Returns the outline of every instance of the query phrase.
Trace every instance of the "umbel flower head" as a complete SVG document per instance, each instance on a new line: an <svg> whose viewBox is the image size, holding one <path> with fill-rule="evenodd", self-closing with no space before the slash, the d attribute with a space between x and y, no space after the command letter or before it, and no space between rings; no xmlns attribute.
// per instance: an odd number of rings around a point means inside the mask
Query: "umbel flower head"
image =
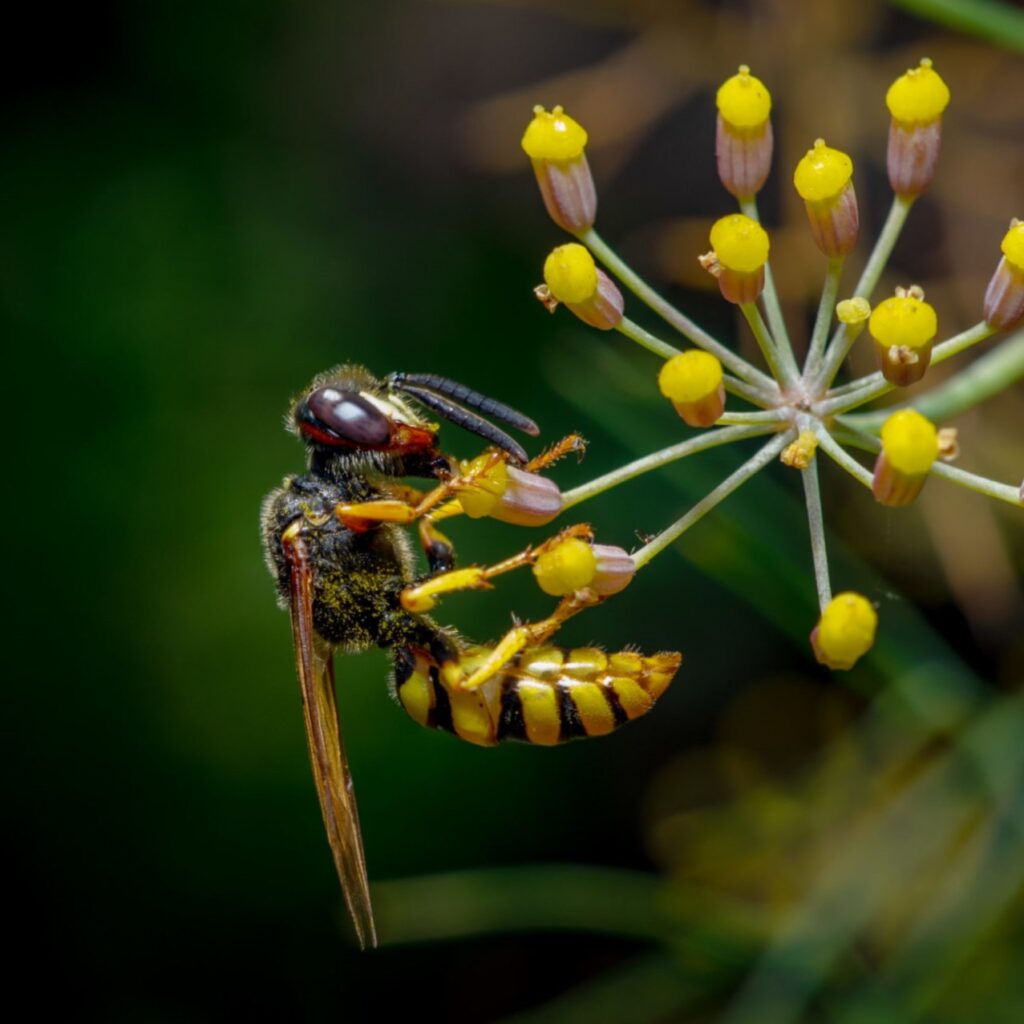
<svg viewBox="0 0 1024 1024"><path fill-rule="evenodd" d="M711 251L697 258L716 279L723 298L741 311L765 362L755 366L663 298L615 253L594 228L595 201L555 199L557 183L574 176L564 195L590 196L594 185L583 154L587 132L556 106L550 114L538 107L523 139L551 217L576 240L551 251L537 293L550 310L561 304L590 325L622 334L662 360L650 381L670 401L685 424L700 431L559 496L565 509L707 448L759 439L759 448L705 496L632 553L609 547L606 555L585 536L567 534L539 553L533 568L539 584L550 594L612 593L754 475L776 461L801 474L820 617L811 630L811 651L821 664L835 670L850 669L873 647L879 612L868 597L849 590L832 595L818 466L823 454L870 491L879 503L897 511L913 502L932 475L1021 509L1024 485L1003 483L948 464L959 455L954 431L941 421L1024 375L1024 332L982 357L964 380L953 377L926 396L928 417L906 403L880 410L863 409L890 392L926 380L928 369L1024 321L1024 223L1014 219L1001 242L998 263L983 299L978 297L978 322L942 337L935 310L916 286L901 288L872 307L870 300L914 202L928 187L937 171L942 119L951 91L928 59L896 78L884 99L889 115L888 171L893 194L891 211L854 285L843 287L844 264L861 242L853 159L818 138L796 166L792 181L805 206L811 236L822 254L822 293L806 353L798 360L775 291L768 257L780 257L759 218L756 200L772 160L771 95L745 64L718 89L715 152L719 178L740 209L719 211L710 234ZM613 276L690 345L685 351L632 320ZM879 371L838 384L833 383L862 334L873 347ZM871 470L850 451L869 452L876 459Z"/></svg>

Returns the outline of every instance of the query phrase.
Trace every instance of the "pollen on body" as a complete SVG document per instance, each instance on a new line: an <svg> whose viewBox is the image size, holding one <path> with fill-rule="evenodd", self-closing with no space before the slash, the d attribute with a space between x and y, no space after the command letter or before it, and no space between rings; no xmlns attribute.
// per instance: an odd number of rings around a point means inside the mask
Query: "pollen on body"
<svg viewBox="0 0 1024 1024"><path fill-rule="evenodd" d="M566 113L560 105L549 111L539 105L534 108L534 115L527 127L521 141L522 148L531 159L566 162L579 158L583 153L588 140L588 135L584 128Z"/></svg>
<svg viewBox="0 0 1024 1024"><path fill-rule="evenodd" d="M749 66L741 65L737 74L726 80L717 91L716 100L717 108L723 119L731 127L739 129L759 127L767 121L771 110L771 99L770 92L760 80L751 74Z"/></svg>
<svg viewBox="0 0 1024 1024"><path fill-rule="evenodd" d="M893 82L886 95L886 103L892 117L903 124L915 124L932 122L939 118L950 101L950 89L934 69L930 59L924 57L918 67L909 70Z"/></svg>
<svg viewBox="0 0 1024 1024"><path fill-rule="evenodd" d="M755 220L741 214L731 214L717 220L710 231L710 243L721 265L727 269L743 273L752 273L760 269L767 262L770 246L768 234Z"/></svg>
<svg viewBox="0 0 1024 1024"><path fill-rule="evenodd" d="M597 268L592 256L586 247L578 243L568 243L553 249L545 261L543 271L545 283L553 296L559 301L570 304L582 303L594 296L598 286Z"/></svg>

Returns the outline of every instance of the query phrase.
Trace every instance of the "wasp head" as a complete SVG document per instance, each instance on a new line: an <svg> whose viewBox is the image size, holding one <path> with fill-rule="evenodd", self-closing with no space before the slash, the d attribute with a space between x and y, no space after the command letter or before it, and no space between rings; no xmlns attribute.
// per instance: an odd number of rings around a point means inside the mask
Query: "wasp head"
<svg viewBox="0 0 1024 1024"><path fill-rule="evenodd" d="M341 366L317 377L292 409L289 425L310 448L311 467L343 472L376 469L390 475L444 476L451 470L452 460L436 448L438 426L423 419L406 399L410 399L501 448L512 462L522 465L529 458L520 444L479 413L487 414L532 436L540 432L533 421L510 407L458 383L436 375L395 373L380 382L360 366Z"/></svg>
<svg viewBox="0 0 1024 1024"><path fill-rule="evenodd" d="M422 419L410 405L384 387L371 375L360 367L342 366L318 376L292 407L288 426L304 440L309 450L312 468L334 467L341 470L373 468L390 475L424 475L435 477L449 470L449 460L436 449L437 426Z"/></svg>

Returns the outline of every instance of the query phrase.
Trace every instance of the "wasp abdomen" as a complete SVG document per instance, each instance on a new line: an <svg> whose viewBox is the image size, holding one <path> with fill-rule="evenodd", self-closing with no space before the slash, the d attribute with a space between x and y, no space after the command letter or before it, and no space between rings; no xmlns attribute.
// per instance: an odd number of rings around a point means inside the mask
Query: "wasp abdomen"
<svg viewBox="0 0 1024 1024"><path fill-rule="evenodd" d="M576 738L604 735L647 712L671 682L682 659L678 653L666 652L648 656L629 651L610 654L595 648L566 649L548 646L526 649L485 684L472 692L446 682L437 662L422 650L409 649L397 668L397 693L403 706L413 719L425 727L442 729L477 745L490 746L509 739L541 745L552 745ZM491 653L489 648L475 647L464 650L459 657L459 668L468 676Z"/></svg>

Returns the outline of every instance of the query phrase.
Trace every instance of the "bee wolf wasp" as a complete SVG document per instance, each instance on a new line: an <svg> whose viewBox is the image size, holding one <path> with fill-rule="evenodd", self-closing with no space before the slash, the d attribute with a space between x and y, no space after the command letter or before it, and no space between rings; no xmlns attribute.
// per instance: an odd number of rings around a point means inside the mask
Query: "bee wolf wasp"
<svg viewBox="0 0 1024 1024"><path fill-rule="evenodd" d="M526 504L504 499L494 517L525 524L550 522L562 507L557 486L534 472L583 443L573 435L530 463L522 446L490 419L532 435L540 433L535 423L513 409L451 380L428 374L394 374L379 381L362 367L347 365L321 374L291 407L286 426L306 443L308 472L289 477L263 500L261 522L267 564L276 580L280 604L290 612L309 753L327 835L345 897L361 946L377 944L355 798L335 704L333 652L386 647L394 660L393 691L414 721L486 747L510 738L542 745L608 732L647 711L673 678L681 657L672 652L646 657L630 650L609 655L595 648L562 649L546 642L565 620L626 584L598 580L567 593L549 618L515 626L494 646L471 645L427 615L442 594L456 590L489 587L493 576L537 561L559 544L586 546L592 540L588 526L575 526L494 566L455 569L452 544L436 527L437 520L496 504L495 493L514 480L505 493L527 495ZM438 425L425 419L419 406L482 437L492 446L479 458L460 467L437 446ZM405 525L416 522L429 573L418 575ZM402 482L411 476L433 482L425 493ZM633 564L622 549L605 548L621 561Z"/></svg>

